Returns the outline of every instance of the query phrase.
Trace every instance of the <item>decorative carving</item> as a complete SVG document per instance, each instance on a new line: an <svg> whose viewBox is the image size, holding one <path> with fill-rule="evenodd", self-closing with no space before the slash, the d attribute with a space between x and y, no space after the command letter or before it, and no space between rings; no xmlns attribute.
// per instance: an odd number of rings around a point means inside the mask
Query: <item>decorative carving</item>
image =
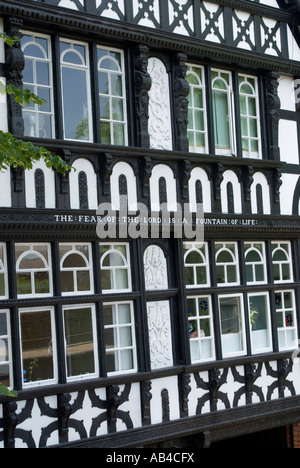
<svg viewBox="0 0 300 468"><path fill-rule="evenodd" d="M5 448L15 448L15 430L17 426L18 422L18 415L16 414L17 408L17 403L14 401L9 401L3 405L3 418L4 436L4 440Z"/></svg>
<svg viewBox="0 0 300 468"><path fill-rule="evenodd" d="M149 198L150 192L150 180L153 168L153 163L150 157L146 157L144 158L143 177L143 197L148 198Z"/></svg>
<svg viewBox="0 0 300 468"><path fill-rule="evenodd" d="M224 165L220 163L215 163L213 168L214 192L215 200L220 200L221 198L221 185L224 179L223 172L224 174Z"/></svg>
<svg viewBox="0 0 300 468"><path fill-rule="evenodd" d="M162 403L162 421L163 423L171 421L170 420L170 404L169 393L167 389L163 389L161 393Z"/></svg>
<svg viewBox="0 0 300 468"><path fill-rule="evenodd" d="M188 417L189 415L189 410L188 405L189 399L189 395L192 389L190 385L191 381L191 377L190 374L188 374L184 373L179 376L179 384L180 406L180 416L181 418Z"/></svg>
<svg viewBox="0 0 300 468"><path fill-rule="evenodd" d="M67 442L68 440L68 431L69 433L68 425L69 419L71 415L72 411L72 405L70 405L71 397L72 396L68 393L63 393L65 394L59 394L58 397L58 411L59 433L61 442Z"/></svg>
<svg viewBox="0 0 300 468"><path fill-rule="evenodd" d="M146 250L144 256L144 263L145 283L147 291L158 290L164 290L168 289L168 277L167 264L165 256L163 250L159 246L155 245L150 245Z"/></svg>
<svg viewBox="0 0 300 468"><path fill-rule="evenodd" d="M273 71L268 73L265 77L266 93L266 100L268 119L267 126L268 124L268 131L270 154L270 159L277 161L281 160L280 159L279 136L279 127L280 113L281 103L278 92L280 73Z"/></svg>
<svg viewBox="0 0 300 468"><path fill-rule="evenodd" d="M114 166L113 162L113 158L111 154L106 153L105 156L105 169L103 172L104 176L103 177L103 195L105 196L109 196L110 194L110 180L113 170L113 166Z"/></svg>
<svg viewBox="0 0 300 468"><path fill-rule="evenodd" d="M141 382L141 392L142 414L142 418L143 426L146 426L151 425L151 412L150 403L152 399L151 388L152 390L152 385L151 381L143 381L145 382Z"/></svg>
<svg viewBox="0 0 300 468"><path fill-rule="evenodd" d="M280 169L275 169L274 172L274 200L276 204L280 203L280 189L283 183L282 178L282 170Z"/></svg>
<svg viewBox="0 0 300 468"><path fill-rule="evenodd" d="M150 348L151 366L153 370L173 366L172 343L172 334L170 316L170 308L168 300L163 302L147 303L147 310Z"/></svg>
<svg viewBox="0 0 300 468"><path fill-rule="evenodd" d="M22 90L23 88L22 79L23 77L22 73L25 67L25 60L24 55L21 49L20 42L16 42L13 46L6 46L6 72L7 84L14 85L17 89ZM11 132L14 136L21 137L24 135L24 124L21 105L16 102L13 95L8 95L7 98L8 106L9 128ZM19 18L10 17L5 25L7 34L12 37L15 37L21 40L22 36L23 36L19 29L23 26L23 20Z"/></svg>
<svg viewBox="0 0 300 468"><path fill-rule="evenodd" d="M107 388L107 409L108 415L107 413L108 423L108 432L111 433L116 432L117 417L117 413L118 409L121 404L121 397L117 394L119 394L120 389L118 385L112 385Z"/></svg>
<svg viewBox="0 0 300 468"><path fill-rule="evenodd" d="M251 202L251 187L254 181L254 169L252 166L248 166L244 168L243 169L244 188L245 196L245 201L249 202L250 200Z"/></svg>
<svg viewBox="0 0 300 468"><path fill-rule="evenodd" d="M148 71L149 48L144 45L139 45L136 50L135 73L135 91L137 123L137 143L139 147L146 148L150 148L150 139L148 130L149 112L149 93L152 83L151 77Z"/></svg>
<svg viewBox="0 0 300 468"><path fill-rule="evenodd" d="M43 170L39 169L38 168L35 172L35 182L36 202L36 208L40 209L44 209L45 207L45 178Z"/></svg>
<svg viewBox="0 0 300 468"><path fill-rule="evenodd" d="M150 144L151 148L161 150L173 150L172 137L171 114L170 100L169 79L168 72L164 63L160 59L153 57L149 59L148 70L152 79L152 86L149 95L150 99L149 104L149 126Z"/></svg>
<svg viewBox="0 0 300 468"><path fill-rule="evenodd" d="M190 161L186 160L183 163L183 168L182 175L183 173L182 180L182 194L183 200L186 202L188 200L189 192L189 181L191 177L191 175L192 165Z"/></svg>
<svg viewBox="0 0 300 468"><path fill-rule="evenodd" d="M173 86L174 94L174 103L176 126L175 138L176 146L176 150L185 152L189 152L189 143L187 135L188 117L188 101L189 89L190 89L188 81L186 79L187 68L186 63L187 59L187 55L179 52L176 56L174 70L174 82Z"/></svg>

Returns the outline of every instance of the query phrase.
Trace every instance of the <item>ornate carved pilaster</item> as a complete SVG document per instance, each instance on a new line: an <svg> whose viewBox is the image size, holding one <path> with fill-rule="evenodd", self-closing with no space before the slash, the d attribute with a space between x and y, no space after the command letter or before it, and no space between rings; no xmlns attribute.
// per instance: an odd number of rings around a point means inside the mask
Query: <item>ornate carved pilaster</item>
<svg viewBox="0 0 300 468"><path fill-rule="evenodd" d="M273 71L268 73L265 77L266 95L267 117L269 151L270 153L270 159L277 161L281 160L280 159L279 136L279 126L280 114L281 102L278 93L279 81L280 73Z"/></svg>
<svg viewBox="0 0 300 468"><path fill-rule="evenodd" d="M174 75L174 83L173 87L174 95L174 103L176 127L175 128L175 138L176 150L189 153L189 143L187 135L188 117L188 101L189 89L190 89L188 81L186 79L187 68L186 63L188 56L183 53L178 53L175 58Z"/></svg>
<svg viewBox="0 0 300 468"><path fill-rule="evenodd" d="M150 148L150 138L148 130L149 112L149 93L152 83L151 77L148 71L149 48L144 45L139 45L136 50L135 69L135 94L137 125L137 146L144 148Z"/></svg>
<svg viewBox="0 0 300 468"><path fill-rule="evenodd" d="M9 401L3 405L3 416L4 438L4 442L5 448L15 448L15 430L17 426L18 422L18 415L16 414L17 408L17 403L14 401Z"/></svg>
<svg viewBox="0 0 300 468"><path fill-rule="evenodd" d="M68 426L68 422L72 412L72 406L70 403L71 399L71 395L69 393L65 393L63 394L59 394L58 397L58 411L59 429L60 441L61 443L66 442L68 442L68 433L69 431Z"/></svg>
<svg viewBox="0 0 300 468"><path fill-rule="evenodd" d="M25 60L23 52L22 53L20 42L16 42L13 46L6 46L6 74L7 84L13 85L18 89L23 89L22 79L23 77L22 73L25 66ZM21 137L24 135L24 123L22 115L22 109L21 105L16 103L14 98L11 94L7 96L8 108L9 130L14 136ZM23 20L15 17L10 17L6 22L5 26L6 32L9 36L17 38L21 40L22 36L20 29L23 25Z"/></svg>

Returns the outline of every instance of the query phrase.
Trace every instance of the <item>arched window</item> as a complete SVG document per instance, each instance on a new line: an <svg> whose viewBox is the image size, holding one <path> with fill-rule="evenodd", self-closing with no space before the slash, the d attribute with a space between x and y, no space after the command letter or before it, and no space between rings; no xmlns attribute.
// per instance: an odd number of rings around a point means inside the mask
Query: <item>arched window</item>
<svg viewBox="0 0 300 468"><path fill-rule="evenodd" d="M217 280L218 284L223 285L238 285L239 281L238 258L237 245L236 243L228 244L224 244L216 243L215 246L216 255L217 275Z"/></svg>
<svg viewBox="0 0 300 468"><path fill-rule="evenodd" d="M186 284L187 288L210 286L209 273L208 248L207 243L201 245L201 244L184 243L184 253L185 275Z"/></svg>
<svg viewBox="0 0 300 468"><path fill-rule="evenodd" d="M258 93L257 78L240 75L239 78L240 111L241 124L243 156L257 159L261 158L260 124L258 101Z"/></svg>
<svg viewBox="0 0 300 468"><path fill-rule="evenodd" d="M275 283L280 283L289 282L293 280L292 268L291 253L291 244L288 242L282 242L278 243L274 242L272 244L272 251L273 269L274 279Z"/></svg>
<svg viewBox="0 0 300 468"><path fill-rule="evenodd" d="M126 292L131 291L131 281L129 257L129 245L125 244L114 244L110 245L106 244L100 244L100 262L101 272L102 290L104 293L117 292Z"/></svg>
<svg viewBox="0 0 300 468"><path fill-rule="evenodd" d="M61 282L62 295L77 294L83 294L93 293L92 274L92 261L91 244L60 244L60 260Z"/></svg>
<svg viewBox="0 0 300 468"><path fill-rule="evenodd" d="M92 141L92 124L91 101L89 67L89 57L87 44L64 40L60 40L62 92L64 137L67 140Z"/></svg>
<svg viewBox="0 0 300 468"><path fill-rule="evenodd" d="M17 284L18 297L29 297L36 296L40 297L52 295L51 261L50 244L16 244L16 262Z"/></svg>
<svg viewBox="0 0 300 468"><path fill-rule="evenodd" d="M45 104L41 106L32 103L22 110L23 114L25 129L25 136L41 138L54 138L54 116L53 89L51 47L50 37L43 35L32 35L24 34L21 43L21 47L25 57L25 67L23 74L24 89L28 89L41 98L45 100Z"/></svg>
<svg viewBox="0 0 300 468"><path fill-rule="evenodd" d="M114 145L119 145L123 146L128 144L127 127L126 94L125 88L124 59L123 51L117 50L109 50L97 47L98 59L98 70L99 92L101 143L105 144Z"/></svg>
<svg viewBox="0 0 300 468"><path fill-rule="evenodd" d="M187 75L186 78L190 85L190 92L188 98L189 104L188 133L190 152L201 153L208 153L207 132L207 119L205 91L204 68L192 65L188 65Z"/></svg>
<svg viewBox="0 0 300 468"><path fill-rule="evenodd" d="M231 73L218 70L212 70L212 82L213 100L214 122L215 150L217 155L230 155L235 154L235 141L233 120L234 122L232 98L233 93L232 86L232 80Z"/></svg>
<svg viewBox="0 0 300 468"><path fill-rule="evenodd" d="M259 284L266 283L267 274L266 270L265 247L264 243L258 242L256 243L245 243L245 254L246 272L247 284Z"/></svg>

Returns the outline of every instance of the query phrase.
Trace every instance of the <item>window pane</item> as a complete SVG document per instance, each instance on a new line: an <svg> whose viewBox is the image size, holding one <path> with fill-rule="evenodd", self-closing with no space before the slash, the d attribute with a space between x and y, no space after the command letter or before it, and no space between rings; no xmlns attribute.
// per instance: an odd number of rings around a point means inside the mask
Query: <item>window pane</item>
<svg viewBox="0 0 300 468"><path fill-rule="evenodd" d="M107 372L110 373L126 371L136 369L135 358L136 354L134 328L134 323L132 303L119 303L115 304L105 304L103 308L105 336L106 358Z"/></svg>
<svg viewBox="0 0 300 468"><path fill-rule="evenodd" d="M270 320L269 302L267 295L258 295L256 296L249 296L250 314L251 331L252 351L255 352L263 352L271 349L272 343L271 339Z"/></svg>
<svg viewBox="0 0 300 468"><path fill-rule="evenodd" d="M28 36L26 34L21 41L21 47L25 57L25 68L23 73L24 89L28 89L33 93L46 100L46 104L39 106L33 103L22 109L25 128L25 136L45 138L53 138L54 120L53 90L52 79L52 67L50 51L50 37L41 37L37 35Z"/></svg>
<svg viewBox="0 0 300 468"><path fill-rule="evenodd" d="M77 70L73 68L68 68L64 67L62 70L63 101L64 107L64 134L66 139L75 140L81 140L90 141L89 120L89 110L87 88L87 74L85 70ZM73 86L69 86L71 82Z"/></svg>
<svg viewBox="0 0 300 468"><path fill-rule="evenodd" d="M240 297L224 297L226 296L220 298L220 311L221 323L222 343L223 355L224 357L232 355L240 355L245 354L244 320L242 306Z"/></svg>
<svg viewBox="0 0 300 468"><path fill-rule="evenodd" d="M66 349L67 371L67 376L70 377L86 375L95 373L94 339L92 309L90 308L85 308L81 309L72 309L64 311L64 323L65 329Z"/></svg>
<svg viewBox="0 0 300 468"><path fill-rule="evenodd" d="M54 379L54 363L53 348L52 325L52 315L50 310L43 310L45 311L27 312L21 312L21 319L22 351L22 356L24 375L24 383L36 382L40 382Z"/></svg>

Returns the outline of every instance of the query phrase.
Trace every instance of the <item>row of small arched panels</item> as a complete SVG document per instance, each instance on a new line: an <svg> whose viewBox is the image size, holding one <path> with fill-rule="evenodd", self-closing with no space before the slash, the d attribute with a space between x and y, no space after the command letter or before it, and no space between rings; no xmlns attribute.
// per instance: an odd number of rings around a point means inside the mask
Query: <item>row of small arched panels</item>
<svg viewBox="0 0 300 468"><path fill-rule="evenodd" d="M77 170L70 173L70 209L81 209L83 199L85 209L94 210L98 209L98 187L97 176L93 166L87 159L77 159L72 166ZM56 193L54 172L46 168L44 162L35 164L34 169L25 173L26 208L39 208L38 203L39 196L44 198L43 203L45 209L56 209ZM169 166L162 164L157 164L153 168L149 183L151 211L159 211L161 202L167 202L169 212L176 211L177 203L178 183L172 170ZM118 162L114 166L110 180L112 210L118 211L120 207L120 195L127 194L130 211L138 211L138 193L136 176L131 166L124 162ZM212 213L212 183L204 169L197 167L192 170L188 186L190 209L193 213L197 211L196 203L203 203L204 212ZM242 212L242 188L237 176L232 170L226 170L223 175L223 181L221 185L221 191L222 213L232 212L232 206L236 215ZM254 181L251 187L252 214L271 214L271 207L270 188L266 176L258 171L254 176ZM12 207L11 186L11 178L9 172L0 173L0 207ZM37 170L42 177L41 183L42 188L38 186ZM126 181L124 193L123 194L121 180Z"/></svg>

